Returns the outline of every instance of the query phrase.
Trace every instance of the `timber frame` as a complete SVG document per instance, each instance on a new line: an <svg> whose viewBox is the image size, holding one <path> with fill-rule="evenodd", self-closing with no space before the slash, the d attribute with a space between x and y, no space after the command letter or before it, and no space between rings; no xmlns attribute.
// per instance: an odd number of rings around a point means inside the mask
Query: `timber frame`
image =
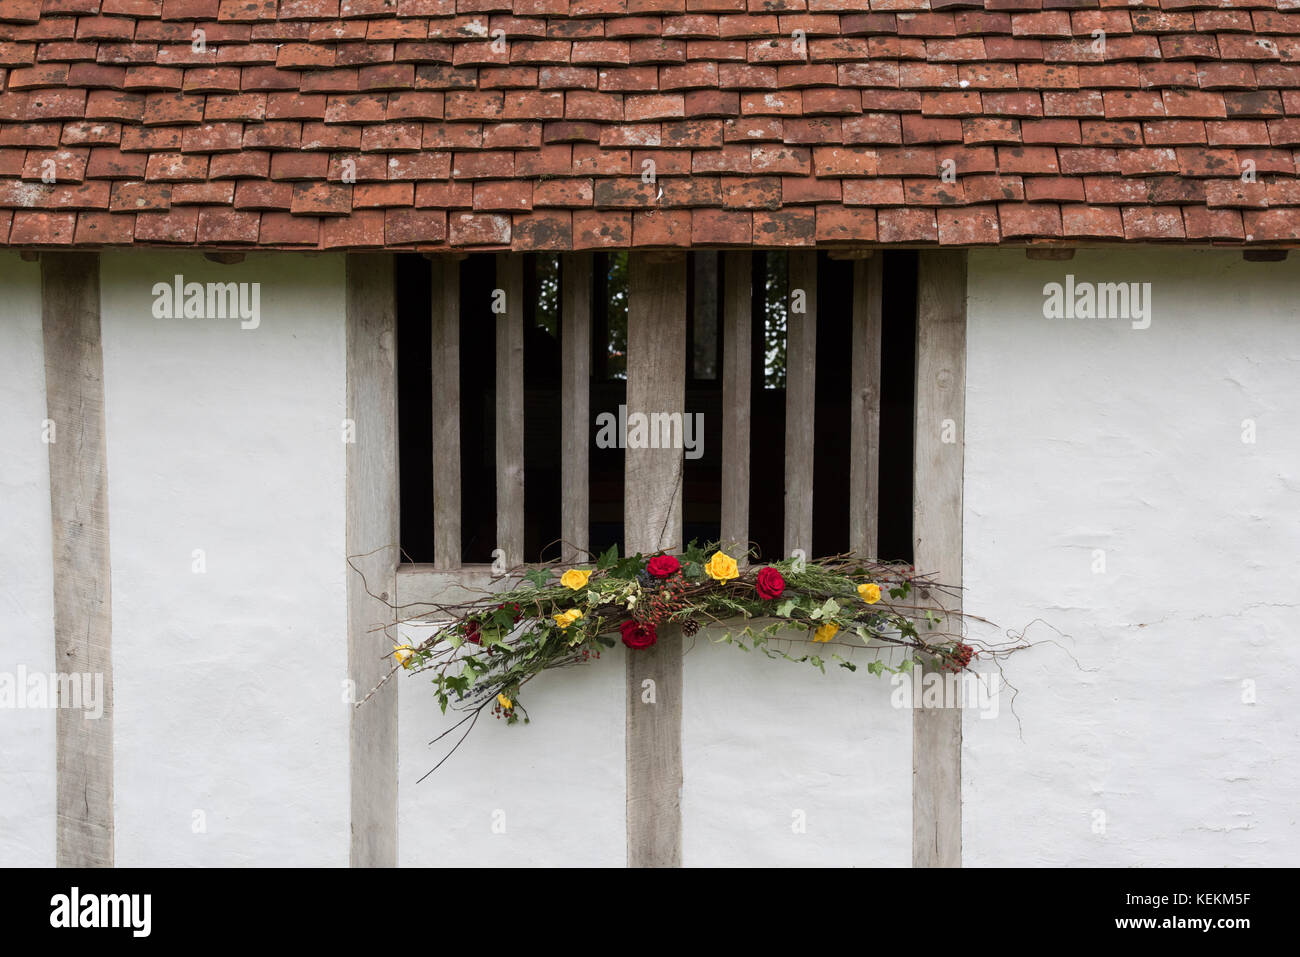
<svg viewBox="0 0 1300 957"><path fill-rule="evenodd" d="M71 867L113 865L111 611L105 439L97 255L48 254L41 258L48 414L62 440L50 443L56 653L69 670L102 672L107 690L104 718L91 723L59 710L57 862ZM379 637L395 618L392 608L491 584L491 568L460 564L459 297L456 263L450 256L433 260L432 343L434 421L434 566L399 565L395 287L391 255L353 255L347 259L346 544L376 595L351 571L348 580L348 668L355 692L364 693L387 671ZM967 255L962 251L921 251L918 277L913 527L916 567L956 586L961 584ZM681 866L681 635L668 630L652 651L628 658L626 681L627 838L630 866ZM686 259L683 253L634 253L630 258L628 403L648 411L685 411ZM875 550L879 430L882 266L877 256L855 262L852 319L851 499L850 542L867 555ZM354 866L393 866L397 859L397 688L391 683L350 717L351 861ZM590 257L566 253L562 294L565 481L560 520L572 561L587 544L588 379L591 335ZM913 710L913 866L961 865L961 711ZM498 543L508 568L523 558L522 273L518 254L497 254L498 283L506 292L506 310L497 317L499 382L497 416ZM749 384L750 257L747 252L723 252L723 464L732 480L721 504L724 540L747 541ZM785 545L787 553L811 547L812 430L817 310L815 253L791 252L791 287L805 290L807 311L791 318L788 334L787 421L805 425L787 429ZM627 548L644 552L681 546L682 451L628 449L625 504Z"/></svg>
<svg viewBox="0 0 1300 957"><path fill-rule="evenodd" d="M919 252L914 459L914 560L917 568L960 586L965 365L965 251ZM628 865L681 866L681 635L663 631L654 649L629 658L625 677ZM629 257L628 406L649 411L684 411L686 260L685 253L633 253ZM854 264L850 495L864 506L850 512L850 543L864 555L876 550L879 463L882 258L857 255ZM590 374L591 336L590 255L565 254L561 295L564 473L560 518L569 562L587 546L589 403L583 384ZM723 493L721 522L723 541L748 541L751 260L748 250L719 254L723 276L723 471L731 477ZM913 711L913 865L921 867L961 865L960 709ZM785 551L811 548L812 431L816 338L816 253L790 251L790 289L804 289L807 312L791 317L788 332ZM495 579L489 566L459 564L460 531L458 414L434 416L435 563L395 568L398 604L451 599L464 588L489 588ZM681 546L682 452L628 449L624 506L627 548L644 552ZM433 320L435 402L440 409L458 409L456 346L459 293L455 268L435 261ZM512 565L522 553L522 440L512 428L497 433L498 545ZM522 297L518 254L498 254L498 286L506 291L506 311L498 317L498 366L515 370ZM497 424L518 423L519 390L500 377Z"/></svg>
<svg viewBox="0 0 1300 957"><path fill-rule="evenodd" d="M99 262L93 253L42 256L43 315L48 414L64 438L49 445L55 573L55 651L71 670L104 672L105 718L90 724L59 710L57 863L70 866L113 866L112 638L103 377L99 327ZM394 620L390 597L400 606L492 583L490 567L460 565L459 286L451 257L433 261L433 403L453 413L434 416L434 566L400 566L396 445L396 354L393 256L349 255L347 261L347 548L381 592L370 595L358 575L348 575L348 671L357 691L371 687L387 669L376 636ZM950 584L961 586L963 433L965 429L966 253L961 251L922 251L918 278L914 486L915 565ZM628 862L630 866L681 866L681 632L667 632L651 652L627 658ZM633 253L629 264L628 403L649 411L685 411L686 255ZM881 268L879 256L854 263L851 497L866 506L852 512L849 541L866 555L875 549L880 415ZM350 717L351 861L353 866L394 866L397 836L396 685L390 684ZM913 864L918 867L961 866L961 710L913 710ZM523 291L519 255L498 254L498 283L506 292L507 309L498 318L498 381L498 544L508 565L523 559ZM722 502L722 529L726 541L748 541L748 460L750 267L749 252L724 253L723 463L732 480ZM590 257L569 253L562 292L564 340L564 489L562 523L571 561L586 544L588 405L581 385L590 374ZM785 542L787 552L811 546L811 421L815 383L816 259L812 251L790 256L790 287L806 290L807 311L789 323L787 407L787 440ZM628 450L625 507L628 549L647 551L680 547L682 451Z"/></svg>

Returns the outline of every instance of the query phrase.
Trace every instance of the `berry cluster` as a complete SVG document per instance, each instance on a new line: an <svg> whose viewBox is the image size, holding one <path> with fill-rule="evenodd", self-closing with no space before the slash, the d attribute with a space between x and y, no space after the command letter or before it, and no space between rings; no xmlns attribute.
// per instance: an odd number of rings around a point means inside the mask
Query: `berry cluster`
<svg viewBox="0 0 1300 957"><path fill-rule="evenodd" d="M650 593L649 597L638 603L634 616L635 620L643 624L658 625L668 620L685 606L684 593L687 586L682 574L678 573L663 580L663 584Z"/></svg>
<svg viewBox="0 0 1300 957"><path fill-rule="evenodd" d="M956 672L966 668L978 653L974 647L959 642L954 649L948 653L946 662L942 665L942 670Z"/></svg>

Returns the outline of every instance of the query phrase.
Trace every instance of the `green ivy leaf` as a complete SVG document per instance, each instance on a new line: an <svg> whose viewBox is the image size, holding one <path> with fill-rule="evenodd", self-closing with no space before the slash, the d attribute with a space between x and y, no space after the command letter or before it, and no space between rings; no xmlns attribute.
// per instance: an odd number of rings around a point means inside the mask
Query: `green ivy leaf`
<svg viewBox="0 0 1300 957"><path fill-rule="evenodd" d="M618 550L617 545L611 545L599 558L596 566L597 570L602 571L612 567L618 560Z"/></svg>
<svg viewBox="0 0 1300 957"><path fill-rule="evenodd" d="M528 571L524 577L529 582L539 588L544 587L551 581L551 570L542 568L533 568Z"/></svg>

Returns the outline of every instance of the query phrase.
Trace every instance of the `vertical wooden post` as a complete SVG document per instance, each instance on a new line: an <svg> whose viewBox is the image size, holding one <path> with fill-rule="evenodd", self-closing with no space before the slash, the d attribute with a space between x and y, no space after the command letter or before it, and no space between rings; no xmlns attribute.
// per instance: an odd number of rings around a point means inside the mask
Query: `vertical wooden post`
<svg viewBox="0 0 1300 957"><path fill-rule="evenodd" d="M561 561L568 563L581 561L586 556L589 543L589 462L591 429L590 408L590 387L592 356L592 317L591 313L592 263L591 254L564 254L561 267L562 289L562 442Z"/></svg>
<svg viewBox="0 0 1300 957"><path fill-rule="evenodd" d="M860 557L876 559L878 543L881 343L882 331L882 253L869 258L856 260L853 267L850 488L849 499L850 506L849 539L850 549Z"/></svg>
<svg viewBox="0 0 1300 957"><path fill-rule="evenodd" d="M655 647L628 652L626 674L626 752L628 864L635 867L681 866L681 817L682 755L681 751L682 641L680 627L661 627ZM627 402L629 419L634 413L685 412L686 257L633 252L630 256ZM681 548L683 449L628 448L625 457L625 551L630 554Z"/></svg>
<svg viewBox="0 0 1300 957"><path fill-rule="evenodd" d="M944 584L959 588L962 580L962 547L965 371L966 259L965 251L922 251L918 269L914 494L914 562L919 571L933 574ZM961 755L962 713L958 707L924 708L915 703L913 713L913 865L918 867L961 866ZM951 626L955 620L945 615L945 624Z"/></svg>
<svg viewBox="0 0 1300 957"><path fill-rule="evenodd" d="M461 482L459 348L460 301L459 282L460 261L448 255L432 262L431 340L432 388L434 563L437 570L457 569L461 564Z"/></svg>
<svg viewBox="0 0 1300 957"><path fill-rule="evenodd" d="M524 328L525 290L523 278L523 257L518 254L503 253L497 255L497 285L505 293L506 311L496 316L496 382L495 428L497 511L497 547L503 551L506 567L513 567L523 561L524 537Z"/></svg>
<svg viewBox="0 0 1300 957"><path fill-rule="evenodd" d="M396 310L393 257L389 255L348 255L346 269L346 415L352 432L346 448L346 551L357 571L348 568L348 670L359 700L390 671L391 627L395 620L395 575L400 556L398 516ZM362 707L352 709L349 729L351 800L350 862L353 867L393 867L397 860L397 684L389 681Z"/></svg>
<svg viewBox="0 0 1300 957"><path fill-rule="evenodd" d="M721 531L722 545L742 557L748 549L749 486L750 464L752 298L752 255L747 252L726 252L724 262L722 406L723 410Z"/></svg>
<svg viewBox="0 0 1300 957"><path fill-rule="evenodd" d="M817 295L817 254L813 251L793 251L788 254L788 286L792 304L802 292L806 312L796 313L792 305L787 318L784 530L784 551L787 556L802 548L811 558L812 546L813 501Z"/></svg>
<svg viewBox="0 0 1300 957"><path fill-rule="evenodd" d="M103 716L91 720L83 710L60 706L56 715L57 783L56 864L61 867L110 867L114 865L113 696L111 649L111 592L105 423L98 255L86 253L44 253L41 257L43 334L46 372L47 414L55 429L49 448L53 557L54 627L58 673L103 684Z"/></svg>

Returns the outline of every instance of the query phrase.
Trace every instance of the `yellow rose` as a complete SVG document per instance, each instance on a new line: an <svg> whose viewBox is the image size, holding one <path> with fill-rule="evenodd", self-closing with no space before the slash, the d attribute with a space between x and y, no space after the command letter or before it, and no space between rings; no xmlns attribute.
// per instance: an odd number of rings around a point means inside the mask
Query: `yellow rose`
<svg viewBox="0 0 1300 957"><path fill-rule="evenodd" d="M738 578L738 568L736 560L719 551L714 553L705 567L706 573L715 580L724 582Z"/></svg>
<svg viewBox="0 0 1300 957"><path fill-rule="evenodd" d="M827 622L817 629L812 639L815 642L823 643L831 641L839 631L839 626L832 622Z"/></svg>
<svg viewBox="0 0 1300 957"><path fill-rule="evenodd" d="M512 701L502 693L497 694L497 701L503 708L508 710L512 708Z"/></svg>
<svg viewBox="0 0 1300 957"><path fill-rule="evenodd" d="M403 668L410 668L410 662L414 655L412 647L408 644L394 646L394 657Z"/></svg>
<svg viewBox="0 0 1300 957"><path fill-rule="evenodd" d="M881 597L881 590L879 585L874 583L865 583L857 586L857 592L862 599L869 604L877 603Z"/></svg>
<svg viewBox="0 0 1300 957"><path fill-rule="evenodd" d="M571 610L557 614L553 616L557 624L561 630L565 630L577 620L583 617L582 611L577 609L571 609Z"/></svg>
<svg viewBox="0 0 1300 957"><path fill-rule="evenodd" d="M592 570L588 570L570 569L563 574L560 580L562 585L572 590L579 590L588 584L588 580L592 574Z"/></svg>

